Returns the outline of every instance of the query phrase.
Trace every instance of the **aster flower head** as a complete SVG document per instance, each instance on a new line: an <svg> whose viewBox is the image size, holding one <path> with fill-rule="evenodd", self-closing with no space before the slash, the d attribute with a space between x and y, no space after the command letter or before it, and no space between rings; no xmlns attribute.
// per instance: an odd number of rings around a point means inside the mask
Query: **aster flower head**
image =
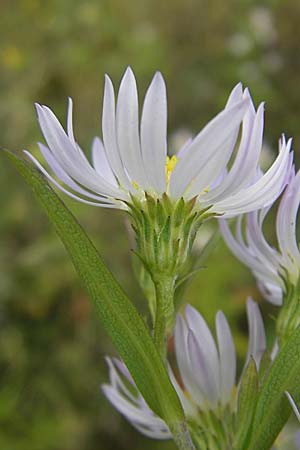
<svg viewBox="0 0 300 450"><path fill-rule="evenodd" d="M263 295L267 300L276 305L282 305L277 321L277 332L280 339L288 336L300 323L299 290L300 262L300 255L296 232L297 218L300 201L300 171L296 174L292 169L289 182L279 204L276 221L276 232L278 244L278 248L272 247L265 238L263 228L265 218L270 208L265 208L259 211L252 212L246 215L246 226L245 235L243 235L243 216L238 217L236 224L236 236L232 233L226 220L220 220L220 228L225 241L236 257L250 268L256 279L259 287Z"/></svg>
<svg viewBox="0 0 300 450"><path fill-rule="evenodd" d="M264 206L276 198L279 191L278 185L283 183L289 159L288 148L283 148L278 158L266 175L256 176L263 132L263 104L255 111L248 89L243 90L240 83L231 92L225 107L195 138L188 141L179 152L170 159L167 155L167 108L166 87L162 76L158 71L154 76L145 97L139 126L138 96L136 82L132 71L129 67L122 78L116 103L112 82L109 77L105 76L105 82L102 117L102 140L96 137L92 146L92 164L88 161L74 137L72 121L72 100L69 103L66 133L51 110L46 106L36 105L39 123L48 147L39 144L42 153L51 170L60 182L55 184L77 200L101 206L127 209L132 195L145 201L145 193L160 198L166 192L174 200L182 198L188 200L197 196L197 207L202 210L209 207L214 214L233 215ZM231 169L227 171L227 166L237 142L240 123L243 122L243 132L236 159ZM29 156L53 183L54 179L28 151Z"/></svg>
<svg viewBox="0 0 300 450"><path fill-rule="evenodd" d="M259 287L262 293L267 300L276 305L282 305L283 298L290 285L297 287L299 281L300 269L300 256L299 247L297 242L296 229L297 217L300 200L300 171L296 175L293 169L290 174L290 179L287 187L283 195L278 209L276 221L276 232L278 244L278 248L271 246L266 239L263 230L264 221L271 207L269 207L249 213L245 216L246 227L243 235L243 216L237 217L236 224L235 234L230 230L228 221L221 219L219 221L221 232L226 243L230 249L238 259L250 268L256 279ZM284 137L280 145L291 145L291 141L285 144Z"/></svg>
<svg viewBox="0 0 300 450"><path fill-rule="evenodd" d="M221 215L229 217L266 206L275 200L284 186L291 163L290 148L282 145L278 156L271 167L264 175L257 168L262 145L264 116L264 107L261 103L256 111L247 88L243 90L241 82L232 90L224 109L180 149L177 155L167 156L167 102L165 82L161 74L156 72L146 93L139 125L138 91L133 71L129 67L122 78L116 101L113 85L109 77L105 77L102 118L102 141L98 136L93 140L90 162L78 144L73 134L72 101L69 100L66 132L48 106L36 105L39 123L47 145L38 144L50 171L46 170L32 154L26 152L29 157L51 182L69 196L85 203L108 208L117 208L127 210L131 216L137 242L137 251L151 276L167 271L174 280L181 275L198 229L204 218ZM237 149L235 159L231 161L235 149ZM240 141L239 136L241 124L242 128Z"/></svg>
<svg viewBox="0 0 300 450"><path fill-rule="evenodd" d="M169 365L169 375L180 399L189 423L193 430L198 430L205 435L208 417L212 418L218 425L215 437L218 441L218 448L222 448L222 437L217 435L222 427L222 421L226 417L227 426L231 416L233 426L237 405L236 354L232 336L228 323L223 313L219 311L216 316L216 341L201 314L187 304L184 316L178 315L174 335L176 361L180 377L176 378L173 371ZM120 413L139 431L148 436L157 439L171 439L171 434L165 422L150 409L138 390L126 367L120 360L107 358L107 362L109 367L110 383L102 386L104 394ZM264 327L258 305L250 298L247 303L247 312L249 328L249 344L245 367L252 356L258 369L263 355L266 349L266 341Z"/></svg>
<svg viewBox="0 0 300 450"><path fill-rule="evenodd" d="M300 255L297 242L296 233L296 221L298 209L300 201L300 171L296 175L292 169L289 182L285 192L282 197L277 214L276 225L276 229L278 245L278 250L269 244L264 235L263 229L264 221L271 207L264 208L258 211L251 212L245 216L246 224L245 237L243 234L243 216L238 217L236 221L236 231L234 236L230 229L227 221L222 219L219 220L221 231L224 239L228 246L238 259L250 268L257 280L259 288L266 299L277 305L281 305L283 296L288 284L290 283L296 286L298 282L300 270Z"/></svg>

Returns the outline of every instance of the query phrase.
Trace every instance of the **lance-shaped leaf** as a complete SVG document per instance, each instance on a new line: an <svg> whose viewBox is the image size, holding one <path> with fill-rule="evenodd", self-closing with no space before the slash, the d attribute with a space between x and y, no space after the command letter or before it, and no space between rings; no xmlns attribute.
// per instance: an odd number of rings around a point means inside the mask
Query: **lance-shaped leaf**
<svg viewBox="0 0 300 450"><path fill-rule="evenodd" d="M235 450L241 450L247 448L247 439L250 434L253 416L257 400L259 387L258 380L258 375L255 360L251 357L247 366L243 374L239 390L238 400L237 419L236 432L233 446Z"/></svg>
<svg viewBox="0 0 300 450"><path fill-rule="evenodd" d="M134 306L103 262L98 252L72 214L48 184L44 177L29 163L12 152L5 152L34 192L47 214L70 255L75 267L91 298L106 330L110 336L119 354L128 368L138 388L153 411L165 420L173 433L178 445L185 441L180 448L193 448L192 444L188 444L189 438L186 431L184 414L180 402L168 376L165 366L158 353L146 325Z"/></svg>
<svg viewBox="0 0 300 450"><path fill-rule="evenodd" d="M249 446L246 450L269 450L279 433L291 414L291 408L285 394L285 390L289 392L294 396L299 396L300 392L300 326L293 333L282 348L276 358L263 384L259 395L253 422L251 438Z"/></svg>

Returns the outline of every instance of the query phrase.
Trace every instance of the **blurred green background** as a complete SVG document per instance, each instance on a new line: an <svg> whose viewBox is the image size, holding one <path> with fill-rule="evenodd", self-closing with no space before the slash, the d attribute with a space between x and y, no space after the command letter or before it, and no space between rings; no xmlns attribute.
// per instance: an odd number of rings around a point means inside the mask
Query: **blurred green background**
<svg viewBox="0 0 300 450"><path fill-rule="evenodd" d="M106 71L117 86L127 65L134 69L142 98L154 72L159 69L166 78L168 93L170 147L173 151L184 137L199 130L224 104L231 87L240 80L250 87L255 102L266 101L265 159L272 160L281 132L294 137L294 150L299 154L300 116L300 30L300 2L296 0L269 1L239 0L134 0L130 1L118 0L0 0L0 113L1 145L13 149L36 149L36 142L42 138L37 124L33 103L37 101L49 105L64 122L68 95L73 98L75 106L75 130L78 141L88 152L93 136L100 133L103 76ZM115 351L96 318L63 247L27 187L7 161L2 156L0 167L0 442L0 450L70 450L175 449L172 443L157 443L141 436L113 409L100 392L100 384L108 379L103 356ZM244 306L247 295L260 299L253 279L220 242L207 261L207 267L192 279L184 294L184 300L196 305L212 325L217 309L222 308L228 315L232 325L240 359L246 353L247 331ZM142 295L134 279L124 213L83 206L64 198L91 236L111 269L142 312L146 311ZM262 307L271 329L276 310L262 302ZM198 249L209 230L203 230L198 243Z"/></svg>

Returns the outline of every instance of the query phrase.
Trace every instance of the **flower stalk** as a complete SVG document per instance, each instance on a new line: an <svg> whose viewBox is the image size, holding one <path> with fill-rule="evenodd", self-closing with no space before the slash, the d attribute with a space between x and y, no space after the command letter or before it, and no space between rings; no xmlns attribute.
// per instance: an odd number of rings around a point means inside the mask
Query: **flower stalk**
<svg viewBox="0 0 300 450"><path fill-rule="evenodd" d="M284 295L283 304L280 310L277 320L276 327L279 346L281 347L300 324L300 289L299 282L295 285L289 284L286 294Z"/></svg>
<svg viewBox="0 0 300 450"><path fill-rule="evenodd" d="M187 426L184 422L181 423L173 425L175 426L170 426L170 430L171 430L174 441L176 444L179 450L196 450L196 449L191 439Z"/></svg>
<svg viewBox="0 0 300 450"><path fill-rule="evenodd" d="M174 324L174 317L175 313L174 308L174 300L175 282L174 278L166 276L161 278L155 282L156 302L156 309L154 329L154 342L163 360L165 360L167 355L167 346L169 337L171 336Z"/></svg>
<svg viewBox="0 0 300 450"><path fill-rule="evenodd" d="M172 201L166 193L160 199L147 194L144 201L132 196L132 201L128 204L130 217L136 240L136 253L142 263L142 271L146 270L150 277L154 286L155 297L154 304L152 295L147 298L153 321L153 332L155 344L162 358L166 358L167 343L173 329L175 316L174 297L177 282L185 275L187 264L198 229L209 212L195 210L196 197L186 202L182 198L177 201Z"/></svg>

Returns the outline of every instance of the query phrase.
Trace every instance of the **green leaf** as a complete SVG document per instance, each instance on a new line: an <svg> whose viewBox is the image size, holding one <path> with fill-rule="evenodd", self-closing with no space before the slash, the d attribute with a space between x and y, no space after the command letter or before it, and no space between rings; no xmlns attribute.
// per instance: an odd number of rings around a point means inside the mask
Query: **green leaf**
<svg viewBox="0 0 300 450"><path fill-rule="evenodd" d="M241 450L247 448L247 439L251 431L251 426L252 422L258 395L259 384L258 381L258 376L256 364L253 358L250 358L248 365L242 377L241 385L240 385L238 398L237 421L237 425L233 448L236 450Z"/></svg>
<svg viewBox="0 0 300 450"><path fill-rule="evenodd" d="M300 370L300 326L292 334L280 351L275 360L263 384L261 391L259 395L254 418L250 443L248 450L269 450L279 433L291 414L291 408L284 392L289 391L292 396L298 397L300 393L300 380L299 376Z"/></svg>
<svg viewBox="0 0 300 450"><path fill-rule="evenodd" d="M186 433L184 423L185 419L181 404L169 379L165 366L158 353L148 330L143 320L116 280L105 265L96 249L72 214L52 189L43 176L33 165L11 152L4 151L17 168L37 197L55 228L71 257L74 265L93 302L105 328L112 340L117 350L133 377L139 390L153 411L163 418L174 433L178 442L185 440L180 434L181 429Z"/></svg>

